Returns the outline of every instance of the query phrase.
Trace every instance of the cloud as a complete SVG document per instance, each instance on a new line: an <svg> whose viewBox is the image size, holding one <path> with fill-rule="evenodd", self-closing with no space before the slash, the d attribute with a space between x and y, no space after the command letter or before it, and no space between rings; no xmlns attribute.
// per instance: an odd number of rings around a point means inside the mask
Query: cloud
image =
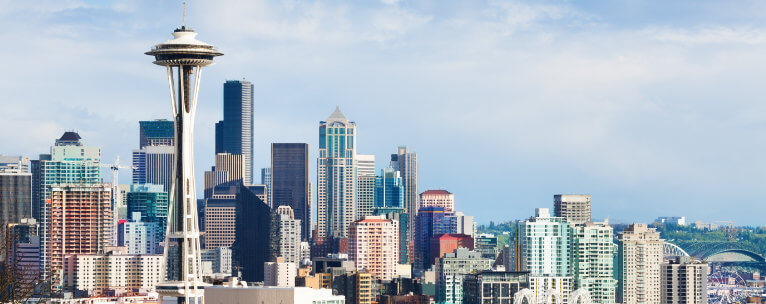
<svg viewBox="0 0 766 304"><path fill-rule="evenodd" d="M657 20L653 14L641 12L633 24L619 23L609 10L556 1L422 2L345 3L330 1L235 1L200 2L189 8L188 24L200 32L200 39L217 45L226 55L204 73L198 119L196 160L199 173L212 162L212 124L220 118L221 81L245 77L256 84L256 166L267 166L270 141L308 142L315 151L317 121L325 118L337 104L359 125L359 153L376 154L381 160L398 145L406 144L420 154L422 188L447 187L458 195L462 211L476 215L480 222L527 217L533 206L549 206L550 195L559 192L585 192L593 194L595 216L649 220L663 212L710 220L729 211L720 207L761 210L747 203L756 200L766 174L762 151L766 146L756 139L766 130L759 73L766 69L763 34L766 27L750 22L687 24ZM0 25L14 30L0 33L0 38L16 47L0 49L0 55L10 59L0 77L0 105L9 118L0 120L0 129L24 131L0 132L1 154L42 154L63 129L79 129L90 143L102 145L106 160L135 148L137 120L168 117L169 109L164 75L142 52L166 38L179 21L166 17L178 4L153 2L92 4L69 2L51 7L2 5ZM759 222L757 216L742 215L742 222ZM17 17L17 12L34 12L33 18ZM692 19L707 20L717 16L699 15Z"/></svg>

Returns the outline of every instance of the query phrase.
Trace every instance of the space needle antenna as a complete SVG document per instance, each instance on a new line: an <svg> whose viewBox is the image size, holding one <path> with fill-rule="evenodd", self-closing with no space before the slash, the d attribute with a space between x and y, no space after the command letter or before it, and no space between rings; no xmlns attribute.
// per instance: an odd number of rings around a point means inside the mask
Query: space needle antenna
<svg viewBox="0 0 766 304"><path fill-rule="evenodd" d="M186 2L183 2L183 6L182 21L182 27L185 27L185 18L186 6Z"/></svg>

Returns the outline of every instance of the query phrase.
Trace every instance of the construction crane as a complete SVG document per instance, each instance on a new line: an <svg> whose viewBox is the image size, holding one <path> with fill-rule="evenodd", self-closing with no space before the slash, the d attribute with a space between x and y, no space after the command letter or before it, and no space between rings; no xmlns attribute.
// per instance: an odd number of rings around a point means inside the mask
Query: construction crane
<svg viewBox="0 0 766 304"><path fill-rule="evenodd" d="M116 156L114 164L101 164L101 167L112 169L113 177L112 181L113 185L113 217L113 235L112 244L117 247L118 239L116 236L118 235L118 225L119 221L118 214L118 208L122 202L121 198L121 194L118 185L118 175L120 169L136 169L132 166L121 166L119 163L119 156L120 155Z"/></svg>

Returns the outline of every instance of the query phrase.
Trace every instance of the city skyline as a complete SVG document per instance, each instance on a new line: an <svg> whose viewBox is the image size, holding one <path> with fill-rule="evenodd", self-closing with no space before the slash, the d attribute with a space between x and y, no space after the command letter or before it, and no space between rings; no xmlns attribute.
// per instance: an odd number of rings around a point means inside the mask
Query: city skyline
<svg viewBox="0 0 766 304"><path fill-rule="evenodd" d="M734 220L739 224L759 225L757 198L764 175L761 143L751 139L764 130L758 99L757 70L765 61L753 53L765 41L757 9L736 8L740 22L707 5L690 12L691 17L670 20L689 3L670 5L667 15L648 16L658 4L637 5L635 15L610 6L596 8L557 3L446 4L446 13L437 14L428 4L395 2L361 7L333 3L297 4L293 7L270 4L241 5L243 11L261 9L250 31L232 26L243 19L228 5L191 4L187 21L192 28L204 28L205 37L216 37L221 50L234 55L204 77L197 128L196 168L208 168L213 162L214 123L220 119L223 81L246 78L255 84L255 168L268 167L271 142L308 142L311 181L316 175L316 124L338 106L359 125L358 151L385 159L397 146L406 145L419 155L419 191L445 188L456 195L456 208L476 216L479 223L527 218L526 205L552 207L552 195L562 193L592 193L594 219L649 222L656 217L676 215L705 221ZM77 129L90 146L102 147L102 159L128 158L136 143L138 120L169 118L161 76L140 55L146 46L165 39L167 28L177 27L181 17L153 20L145 4L116 3L21 8L10 5L2 10L3 23L22 28L4 36L20 46L63 44L60 51L74 62L43 65L57 81L47 83L50 92L35 91L39 68L12 64L0 87L8 93L1 106L16 114L0 122L2 129L23 131L0 133L0 142L12 143L2 153L34 158L49 151L50 143L66 130ZM458 33L444 38L445 44L459 50L425 53L439 46L430 35L438 25L454 26ZM371 55L342 58L329 52L347 46L350 51L369 50ZM12 14L26 11L42 17L22 26ZM105 33L93 27L126 27L117 38L102 39ZM213 16L230 15L232 20L218 24L198 13L204 10ZM22 54L3 49L4 54L24 62L38 51ZM98 47L108 52L79 57L75 52ZM307 14L319 20L302 31L300 20ZM179 3L166 3L163 12L178 12ZM337 23L366 25L359 33ZM285 48L284 56L296 55L298 63L280 58L279 48ZM469 154L480 156L474 163L456 161ZM692 17L711 17L711 24L696 24ZM137 90L121 86L117 90L111 82L130 82ZM135 108L118 108L120 101L136 102ZM350 15L381 17L367 22ZM317 51L311 56L298 48L308 46ZM411 105L408 112L386 104ZM129 182L131 174L125 169L119 179ZM600 49L577 42L575 38L604 47ZM197 190L201 193L201 170L197 170ZM731 213L749 207L753 215ZM360 63L362 67L343 72L338 70ZM555 77L553 85L537 78ZM519 63L521 72L507 71ZM745 52L730 62L730 54ZM462 37L473 32L488 36ZM235 41L244 33L247 43ZM633 17L618 22L615 16ZM106 13L90 16L95 9ZM77 21L83 14L92 18ZM383 160L375 168L387 166Z"/></svg>

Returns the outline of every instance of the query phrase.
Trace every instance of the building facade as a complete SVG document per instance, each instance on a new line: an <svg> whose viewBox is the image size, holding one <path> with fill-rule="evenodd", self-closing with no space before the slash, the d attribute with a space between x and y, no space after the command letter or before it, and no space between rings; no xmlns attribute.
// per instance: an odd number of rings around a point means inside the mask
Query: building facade
<svg viewBox="0 0 766 304"><path fill-rule="evenodd" d="M438 260L435 266L436 280L436 299L437 303L444 303L463 304L463 279L465 275L490 269L494 261L490 259L483 258L480 253L472 251L467 248L457 248L452 252L446 254Z"/></svg>
<svg viewBox="0 0 766 304"><path fill-rule="evenodd" d="M557 290L567 297L572 290L573 284L571 269L572 265L571 256L571 245L570 224L562 217L551 217L550 213L548 208L535 208L535 216L519 224L519 240L521 251L521 262L522 270L529 272L530 280L530 288L538 296L547 292L551 289Z"/></svg>
<svg viewBox="0 0 766 304"><path fill-rule="evenodd" d="M48 269L50 251L44 248L49 248L51 232L49 230L51 226L50 217L50 200L53 187L63 185L101 186L100 165L100 147L86 146L77 132L67 131L59 138L51 148L50 154L41 154L39 160L32 163L33 172L33 215L37 213L41 228L40 234L43 246L42 259L43 268ZM40 200L35 202L35 198Z"/></svg>
<svg viewBox="0 0 766 304"><path fill-rule="evenodd" d="M375 155L365 155L357 154L356 156L357 170L356 168L357 176L356 198L357 202L356 206L357 210L357 220L363 219L368 216L373 215L373 210L377 197L376 186L375 163Z"/></svg>
<svg viewBox="0 0 766 304"><path fill-rule="evenodd" d="M509 272L487 271L482 271L474 274L469 274L464 277L463 294L464 292L464 303L469 304L480 304L491 303L512 304L515 294L524 288L528 288L529 274L526 272Z"/></svg>
<svg viewBox="0 0 766 304"><path fill-rule="evenodd" d="M125 247L126 253L131 254L155 254L159 252L159 246L157 234L160 233L165 234L164 230L160 231L156 222L143 222L141 216L141 212L134 212L129 219L125 221L121 220L118 226L118 245Z"/></svg>
<svg viewBox="0 0 766 304"><path fill-rule="evenodd" d="M174 123L175 122L163 119L156 119L158 120L146 121L139 121L139 149L149 146L175 146L175 140Z"/></svg>
<svg viewBox="0 0 766 304"><path fill-rule="evenodd" d="M164 191L164 186L152 184L138 184L130 186L130 190L126 196L127 214L132 214L136 212L141 213L142 222L149 224L153 222L158 232L156 235L155 245L165 241L165 235L167 230L168 208L169 199L168 192ZM153 253L161 253L159 247L155 247L157 251Z"/></svg>
<svg viewBox="0 0 766 304"><path fill-rule="evenodd" d="M701 304L708 303L708 296L707 287L709 268L707 264L703 262L693 260L688 257L675 257L675 258L661 265L661 304Z"/></svg>
<svg viewBox="0 0 766 304"><path fill-rule="evenodd" d="M431 267L433 261L429 261L431 246L431 239L436 235L450 232L447 223L444 218L445 212L443 207L422 207L416 216L415 227L414 252L415 250L413 270L416 275Z"/></svg>
<svg viewBox="0 0 766 304"><path fill-rule="evenodd" d="M559 194L554 196L554 216L564 218L571 223L576 224L583 224L591 221L591 195L569 194L570 195Z"/></svg>
<svg viewBox="0 0 766 304"><path fill-rule="evenodd" d="M215 157L215 166L212 167L210 171L204 171L204 182L205 186L204 195L205 199L211 198L214 194L215 187L226 185L239 185L244 184L244 174L246 173L244 156L242 155L227 153L217 153Z"/></svg>
<svg viewBox="0 0 766 304"><path fill-rule="evenodd" d="M295 279L297 275L297 263L287 262L281 257L277 257L276 262L264 262L264 286L289 287L295 287Z"/></svg>
<svg viewBox="0 0 766 304"><path fill-rule="evenodd" d="M5 243L6 229L8 224L15 223L19 223L21 219L32 217L32 174L28 171L29 167L29 160L21 157L12 157L0 156L0 247ZM7 160L10 159L18 159L18 163L13 163Z"/></svg>
<svg viewBox="0 0 766 304"><path fill-rule="evenodd" d="M132 184L156 184L163 185L164 191L169 192L172 185L173 175L174 146L146 146L138 150L133 150L132 155L133 169Z"/></svg>
<svg viewBox="0 0 766 304"><path fill-rule="evenodd" d="M204 217L205 226L204 245L204 249L213 249L221 247L231 247L236 239L236 198L217 198L215 194L212 198L206 199Z"/></svg>
<svg viewBox="0 0 766 304"><path fill-rule="evenodd" d="M454 194L451 193L445 190L427 190L420 194L420 204L421 208L428 207L440 207L444 208L445 212L450 213L454 212Z"/></svg>
<svg viewBox="0 0 766 304"><path fill-rule="evenodd" d="M241 155L243 159L244 165L243 182L248 185L252 184L254 149L253 143L254 129L253 119L254 115L253 98L253 83L243 80L228 80L224 83L223 90L223 120L218 122L215 126L215 135L216 139L215 150L216 154L223 153L229 153L233 155Z"/></svg>
<svg viewBox="0 0 766 304"><path fill-rule="evenodd" d="M648 228L646 224L637 223L629 226L618 235L618 277L617 302L627 304L636 304L641 303L656 304L661 303L661 266L663 259L663 241L654 228Z"/></svg>
<svg viewBox="0 0 766 304"><path fill-rule="evenodd" d="M301 262L301 219L295 219L293 211L291 207L284 205L286 206L279 206L276 211L276 215L278 218L279 253L276 255L283 258L285 262L297 265Z"/></svg>
<svg viewBox="0 0 766 304"><path fill-rule="evenodd" d="M140 254L128 254L117 252L111 252L104 254L87 254L69 255L65 258L64 283L64 290L85 292L89 296L99 296L112 289L128 291L135 289L150 292L154 291L157 284L165 279L161 277L163 267L165 267L163 256L159 254L144 255Z"/></svg>
<svg viewBox="0 0 766 304"><path fill-rule="evenodd" d="M348 119L337 109L324 121L320 122L319 131L319 149L317 177L318 183L317 191L318 199L318 237L322 239L330 237L335 238L342 238L347 237L350 224L356 219L356 124Z"/></svg>
<svg viewBox="0 0 766 304"><path fill-rule="evenodd" d="M418 168L417 153L411 152L407 146L399 146L396 153L391 155L391 166L395 171L399 171L402 178L404 189L404 207L407 211L409 219L408 227L414 227L415 216L416 216L420 206L418 202ZM415 235L411 232L408 241L412 241Z"/></svg>
<svg viewBox="0 0 766 304"><path fill-rule="evenodd" d="M454 234L449 233L436 235L431 239L430 255L428 258L428 263L436 263L437 259L448 253L450 253L459 248L465 248L469 250L474 250L474 241L472 237L462 234Z"/></svg>
<svg viewBox="0 0 766 304"><path fill-rule="evenodd" d="M309 191L309 179L308 144L304 143L272 143L271 148L271 156L270 179L267 185L267 190L270 194L268 201L272 208L276 208L279 206L288 206L294 211L295 218L301 222L300 233L301 239L305 241L310 237L311 209L311 205Z"/></svg>
<svg viewBox="0 0 766 304"><path fill-rule="evenodd" d="M404 203L404 195L405 193L402 179L399 171L396 171L391 168L386 168L381 170L380 175L376 177L375 184L375 208L405 208Z"/></svg>
<svg viewBox="0 0 766 304"><path fill-rule="evenodd" d="M614 243L613 228L606 222L601 223L589 223L574 226L572 231L572 258L573 274L575 282L575 289L584 289L588 291L594 303L615 303L617 282L614 278Z"/></svg>
<svg viewBox="0 0 766 304"><path fill-rule="evenodd" d="M370 216L362 220L355 221L350 227L349 246L350 259L354 262L358 270L364 269L380 280L389 281L395 277L399 260L399 249L395 246L391 246L391 244L398 244L399 231L398 230L398 223L380 216Z"/></svg>
<svg viewBox="0 0 766 304"><path fill-rule="evenodd" d="M47 201L49 213L47 244L44 244L46 254L49 258L45 271L57 276L63 269L65 257L72 255L105 253L106 246L111 244L114 230L111 203L112 186L106 185L62 185L51 188L51 198Z"/></svg>

